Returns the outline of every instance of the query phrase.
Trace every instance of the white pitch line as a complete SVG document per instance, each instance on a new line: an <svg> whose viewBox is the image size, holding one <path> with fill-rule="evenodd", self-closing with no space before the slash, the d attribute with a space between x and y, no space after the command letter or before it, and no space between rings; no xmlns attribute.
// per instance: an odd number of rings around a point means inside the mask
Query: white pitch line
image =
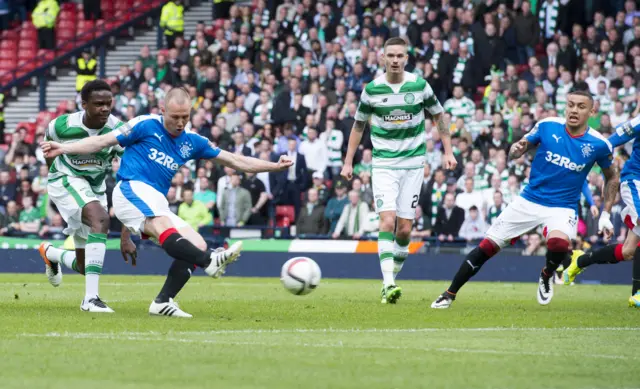
<svg viewBox="0 0 640 389"><path fill-rule="evenodd" d="M188 339L182 338L141 336L127 333L115 334L67 333L63 334L55 333L48 334L22 334L26 337L44 337L56 339L68 338L73 339L84 339L126 341L159 342L170 342L196 344L206 344L273 347L291 347L292 342L282 343L276 343L245 341L236 341L205 339ZM413 350L450 353L469 353L503 355L507 355L561 357L576 356L575 354L563 353L527 351L461 348L439 347L401 346L377 345L366 345L350 344L340 341L336 343L322 343L296 342L292 344L296 346L319 348L334 348L372 350L378 349L387 350ZM580 358L627 360L640 360L640 357L602 354L579 354Z"/></svg>
<svg viewBox="0 0 640 389"><path fill-rule="evenodd" d="M399 328L395 329L391 328L368 328L364 329L350 328L329 328L305 329L301 328L295 329L249 329L227 330L197 331L170 331L163 333L153 331L143 332L120 332L116 333L112 332L93 333L89 332L68 332L60 333L56 332L42 333L25 333L18 335L24 337L43 337L50 336L54 337L77 336L81 337L102 336L115 336L119 335L134 336L195 335L222 335L245 334L265 334L328 333L415 333L438 332L532 332L565 331L591 331L595 332L602 331L639 331L640 327L562 327L554 328L542 327L538 328L516 327L486 327L482 328Z"/></svg>

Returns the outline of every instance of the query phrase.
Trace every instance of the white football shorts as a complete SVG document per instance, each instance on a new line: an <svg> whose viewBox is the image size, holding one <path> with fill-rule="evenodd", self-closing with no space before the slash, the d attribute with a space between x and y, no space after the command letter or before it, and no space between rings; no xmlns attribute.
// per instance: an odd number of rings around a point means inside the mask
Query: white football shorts
<svg viewBox="0 0 640 389"><path fill-rule="evenodd" d="M549 233L552 231L559 231L565 234L572 240L576 238L577 232L577 218L576 211L568 208L554 207L549 207L530 202L519 195L500 215L494 222L485 235L501 247L509 245L513 238L517 238L541 225Z"/></svg>

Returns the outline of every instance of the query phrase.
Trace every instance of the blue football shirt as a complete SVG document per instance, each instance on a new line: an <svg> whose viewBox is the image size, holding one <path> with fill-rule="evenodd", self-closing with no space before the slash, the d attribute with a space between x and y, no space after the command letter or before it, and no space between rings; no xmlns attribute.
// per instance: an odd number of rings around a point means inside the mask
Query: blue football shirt
<svg viewBox="0 0 640 389"><path fill-rule="evenodd" d="M538 122L535 127L524 137L531 143L538 146L531 168L530 181L522 193L522 197L534 203L549 207L556 207L576 209L586 177L595 163L604 168L608 168L612 162L612 144L595 130L588 128L584 134L578 137L572 137L566 129L566 120L559 118L548 118Z"/></svg>
<svg viewBox="0 0 640 389"><path fill-rule="evenodd" d="M632 180L640 180L640 141L637 140L640 138L640 116L638 116L625 123L618 126L613 134L608 139L614 148L624 144L632 140L634 140L632 151L630 158L625 164L621 173L621 181Z"/></svg>
<svg viewBox="0 0 640 389"><path fill-rule="evenodd" d="M158 115L145 115L133 119L116 130L118 143L125 149L117 176L118 181L127 181L132 180L144 182L166 196L173 177L181 166L192 159L208 159L215 158L219 155L220 149L214 146L205 138L186 129L175 138L164 128L163 117Z"/></svg>

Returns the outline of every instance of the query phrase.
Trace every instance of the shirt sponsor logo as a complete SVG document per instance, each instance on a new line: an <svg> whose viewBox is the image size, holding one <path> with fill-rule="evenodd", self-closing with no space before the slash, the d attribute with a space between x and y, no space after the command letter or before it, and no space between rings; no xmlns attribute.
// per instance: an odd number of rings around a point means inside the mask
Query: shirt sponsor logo
<svg viewBox="0 0 640 389"><path fill-rule="evenodd" d="M103 161L97 159L89 158L84 158L82 159L71 159L71 161L74 165L78 166L95 165L102 166L103 162Z"/></svg>
<svg viewBox="0 0 640 389"><path fill-rule="evenodd" d="M586 164L579 165L573 162L568 158L560 155L556 153L553 153L547 150L545 160L554 164L558 166L563 167L572 171L580 172L585 168Z"/></svg>
<svg viewBox="0 0 640 389"><path fill-rule="evenodd" d="M383 121L398 124L408 121L412 120L413 118L413 114L411 113L406 113L405 111L397 109L393 111L389 114L383 116Z"/></svg>

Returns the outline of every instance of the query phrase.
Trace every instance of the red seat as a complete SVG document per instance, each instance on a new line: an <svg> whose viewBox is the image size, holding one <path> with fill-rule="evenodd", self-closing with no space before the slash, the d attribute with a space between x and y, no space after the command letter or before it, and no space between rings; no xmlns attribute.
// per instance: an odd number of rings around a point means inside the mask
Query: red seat
<svg viewBox="0 0 640 389"><path fill-rule="evenodd" d="M77 28L77 24L75 20L64 19L60 19L57 24L56 26L57 30L68 29L69 29L73 30Z"/></svg>
<svg viewBox="0 0 640 389"><path fill-rule="evenodd" d="M61 11L58 16L58 23L62 21L75 21L77 18L77 13L73 11Z"/></svg>
<svg viewBox="0 0 640 389"><path fill-rule="evenodd" d="M21 77L27 74L36 69L37 65L38 65L36 60L35 62L35 58L31 58L33 59L21 60L19 61L18 66L16 70L16 77Z"/></svg>
<svg viewBox="0 0 640 389"><path fill-rule="evenodd" d="M24 21L21 26L21 29L30 29L34 30L36 29L32 22L29 19L28 21Z"/></svg>
<svg viewBox="0 0 640 389"><path fill-rule="evenodd" d="M12 70L15 68L15 60L11 59L0 59L0 72L2 72ZM4 58L6 57L1 57Z"/></svg>
<svg viewBox="0 0 640 389"><path fill-rule="evenodd" d="M38 39L36 30L28 30L24 29L20 31L19 39L22 40L33 40L37 41Z"/></svg>
<svg viewBox="0 0 640 389"><path fill-rule="evenodd" d="M43 62L50 62L54 60L55 58L55 52L52 50L40 49L37 53L38 58Z"/></svg>
<svg viewBox="0 0 640 389"><path fill-rule="evenodd" d="M32 50L29 49L21 50L18 51L18 60L25 60L27 61L37 59L37 48L36 48Z"/></svg>
<svg viewBox="0 0 640 389"><path fill-rule="evenodd" d="M43 125L47 125L53 118L53 113L48 111L42 111L40 112L39 112L36 118L36 126Z"/></svg>
<svg viewBox="0 0 640 389"><path fill-rule="evenodd" d="M60 102L56 108L56 116L59 116L66 112L67 108L67 101L65 100L61 101Z"/></svg>
<svg viewBox="0 0 640 389"><path fill-rule="evenodd" d="M136 10L136 12L141 13L143 13L148 11L153 7L153 3L152 5L151 2L144 0L134 0L133 5L133 6Z"/></svg>
<svg viewBox="0 0 640 389"><path fill-rule="evenodd" d="M11 30L4 30L0 35L0 39L5 40L17 40L19 36L19 32L16 28Z"/></svg>
<svg viewBox="0 0 640 389"><path fill-rule="evenodd" d="M69 2L67 3L63 3L61 6L61 13L64 11L70 11L75 13L76 11L77 4L73 2Z"/></svg>
<svg viewBox="0 0 640 389"><path fill-rule="evenodd" d="M95 24L96 36L98 36L103 35L106 31L106 27L105 20L101 19L99 20L97 20Z"/></svg>
<svg viewBox="0 0 640 389"><path fill-rule="evenodd" d="M83 21L78 22L77 34L77 38L78 42L87 42L95 38L95 25L94 21Z"/></svg>
<svg viewBox="0 0 640 389"><path fill-rule="evenodd" d="M27 50L37 51L38 47L38 42L33 40L20 40L19 44L18 45L18 51Z"/></svg>
<svg viewBox="0 0 640 389"><path fill-rule="evenodd" d="M63 52L69 51L75 47L75 30L61 30L56 32L56 41L57 49Z"/></svg>
<svg viewBox="0 0 640 389"><path fill-rule="evenodd" d="M276 226L281 227L286 227L295 222L295 210L293 206L285 205L276 206Z"/></svg>
<svg viewBox="0 0 640 389"><path fill-rule="evenodd" d="M0 49L5 50L16 51L17 49L17 40L2 40L0 43Z"/></svg>

